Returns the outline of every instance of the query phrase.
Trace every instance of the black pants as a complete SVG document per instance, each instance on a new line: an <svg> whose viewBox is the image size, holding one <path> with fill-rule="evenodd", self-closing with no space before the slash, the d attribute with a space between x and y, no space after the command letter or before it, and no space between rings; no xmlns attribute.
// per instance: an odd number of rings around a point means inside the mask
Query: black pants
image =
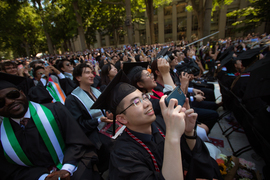
<svg viewBox="0 0 270 180"><path fill-rule="evenodd" d="M193 107L194 111L198 114L197 122L198 121L205 124L209 129L209 134L211 130L217 121L218 117L219 117L218 113L214 110L208 109L199 108Z"/></svg>
<svg viewBox="0 0 270 180"><path fill-rule="evenodd" d="M208 109L213 110L217 110L218 108L218 106L215 102L211 101L203 101L199 102L195 101L193 103L192 101L192 106L198 108Z"/></svg>

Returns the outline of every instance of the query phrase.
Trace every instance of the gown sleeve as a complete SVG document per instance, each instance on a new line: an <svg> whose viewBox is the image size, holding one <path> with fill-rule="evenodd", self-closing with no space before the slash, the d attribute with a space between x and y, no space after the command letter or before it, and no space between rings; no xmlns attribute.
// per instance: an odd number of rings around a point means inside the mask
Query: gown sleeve
<svg viewBox="0 0 270 180"><path fill-rule="evenodd" d="M195 146L191 152L185 139L183 135L181 139L181 144L182 160L185 160L187 166L186 167L187 172L185 180L186 179L197 179L195 178L211 179L215 178L216 179L223 179L221 176L218 165L215 160L211 157L207 148L203 142L199 137L197 137Z"/></svg>
<svg viewBox="0 0 270 180"><path fill-rule="evenodd" d="M89 118L85 118L84 114L88 113L84 106L76 99L77 98L72 95L69 95L66 99L65 104L66 108L67 108L74 118L80 125L83 130L86 134L90 133L97 129L98 124L98 119L96 118L91 119L90 115L89 114Z"/></svg>

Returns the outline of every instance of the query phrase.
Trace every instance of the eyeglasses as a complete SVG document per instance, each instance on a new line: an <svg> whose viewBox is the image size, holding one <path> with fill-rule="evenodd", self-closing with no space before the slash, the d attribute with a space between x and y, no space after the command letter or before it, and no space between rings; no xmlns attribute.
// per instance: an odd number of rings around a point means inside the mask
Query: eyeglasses
<svg viewBox="0 0 270 180"><path fill-rule="evenodd" d="M70 63L66 63L66 66L70 66L71 64Z"/></svg>
<svg viewBox="0 0 270 180"><path fill-rule="evenodd" d="M153 78L154 77L153 73L150 73L145 76L148 77Z"/></svg>
<svg viewBox="0 0 270 180"><path fill-rule="evenodd" d="M19 98L21 94L20 93L18 90L14 90L10 91L10 92L6 94L6 97L0 98L0 108L3 108L5 105L5 98L11 99L15 99Z"/></svg>
<svg viewBox="0 0 270 180"><path fill-rule="evenodd" d="M129 105L129 106L119 113L120 114L121 114L125 111L130 107L133 105L137 107L140 103L143 103L143 100L149 100L150 99L150 95L146 94L143 94L141 99L141 97L139 97L135 98L132 103L132 104Z"/></svg>

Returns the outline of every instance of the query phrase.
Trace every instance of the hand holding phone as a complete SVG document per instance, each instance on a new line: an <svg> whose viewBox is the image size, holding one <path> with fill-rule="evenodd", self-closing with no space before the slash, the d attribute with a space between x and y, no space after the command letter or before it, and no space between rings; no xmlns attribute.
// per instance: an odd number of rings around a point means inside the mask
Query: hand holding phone
<svg viewBox="0 0 270 180"><path fill-rule="evenodd" d="M183 106L185 102L186 98L185 94L183 92L179 86L177 86L165 99L165 104L168 106L170 99L174 98L175 99L178 101L178 105L179 105Z"/></svg>

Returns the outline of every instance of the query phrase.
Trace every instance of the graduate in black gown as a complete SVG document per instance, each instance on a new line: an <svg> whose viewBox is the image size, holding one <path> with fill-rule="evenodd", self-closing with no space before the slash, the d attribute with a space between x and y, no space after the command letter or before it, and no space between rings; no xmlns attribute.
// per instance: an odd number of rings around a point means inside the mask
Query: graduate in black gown
<svg viewBox="0 0 270 180"><path fill-rule="evenodd" d="M35 103L29 102L23 92L18 90L15 85L5 80L1 79L0 82L0 116L5 117L1 125L0 162L0 169L1 179L5 180L32 179L45 180L71 177L71 179L86 179L99 177L98 173L93 173L92 166L97 162L97 156L93 151L94 147L93 145L84 134L76 122L75 123L70 112L60 103L52 103L42 106ZM44 112L46 116L51 113L50 122L56 124L50 126L59 130L52 129L54 133L50 133L50 135L59 133L57 137L63 140L62 159L58 157L62 162L60 166L56 162L48 148L47 142L56 143L47 138L46 143L43 139L46 133L42 133L38 128L36 114L39 114L40 112ZM19 158L23 157L18 149L17 149L19 145L29 162L25 165L16 160L16 156L10 154L11 150L15 152ZM8 142L14 142L17 138L18 145L14 149L7 146ZM10 134L14 133L13 140L11 141L7 141L6 137L11 138ZM39 106L46 110L41 111L35 108ZM10 129L6 129L6 124L10 124ZM41 122L45 122L42 116L38 116L42 119ZM33 113L33 106L37 113ZM43 126L48 128L48 124ZM57 169L56 167L61 167L61 169ZM58 139L59 145L61 140ZM21 162L27 162L25 160Z"/></svg>
<svg viewBox="0 0 270 180"><path fill-rule="evenodd" d="M164 101L165 95L161 98L160 102L162 114L167 127L159 123L155 123L157 118L154 113L151 103L147 96L133 86L127 83L129 81L122 71L120 71L100 96L92 107L93 109L102 108L110 109L115 116L117 121L127 126L125 131L116 141L114 148L111 154L109 173L109 179L117 180L122 179L184 179L183 170L187 170L186 179L194 179L198 178L211 179L222 179L219 170L217 163L211 158L207 149L202 140L198 137L194 128L197 116L193 109L189 109L188 100L186 99L185 108L177 105L177 99L171 99L167 108ZM109 102L104 100L109 98Z"/></svg>
<svg viewBox="0 0 270 180"><path fill-rule="evenodd" d="M92 142L93 142L96 148L95 150L98 155L99 163L97 164L98 168L101 173L107 170L109 165L109 160L110 154L109 156L110 149L114 141L109 137L99 132L99 130L106 126L106 123L110 123L113 121L108 117L106 117L110 114L101 109L90 110L90 108L95 101L101 93L99 90L91 86L93 83L94 76L92 71L89 65L84 63L75 67L73 74L74 79L73 80L77 83L78 87L72 91L71 95L66 98L65 105L72 115L74 117L74 121L77 121L84 132L90 140Z"/></svg>

